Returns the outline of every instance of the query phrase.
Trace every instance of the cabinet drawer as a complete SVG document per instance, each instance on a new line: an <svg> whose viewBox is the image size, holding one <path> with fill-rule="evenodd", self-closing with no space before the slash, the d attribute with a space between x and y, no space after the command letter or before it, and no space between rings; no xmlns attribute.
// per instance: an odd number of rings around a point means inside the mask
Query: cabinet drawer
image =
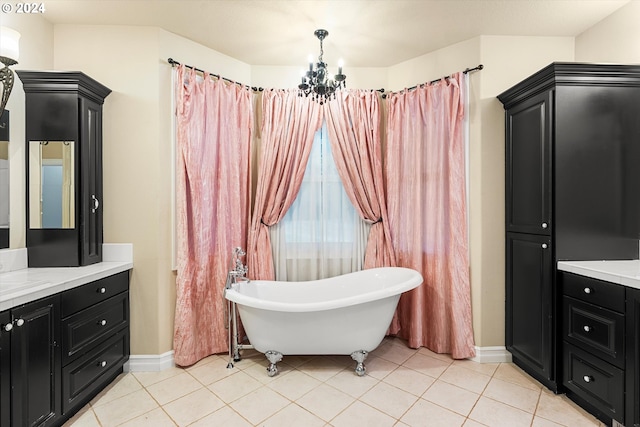
<svg viewBox="0 0 640 427"><path fill-rule="evenodd" d="M564 295L567 295L589 303L623 313L625 310L625 291L623 286L569 273L562 273L560 276L561 288Z"/></svg>
<svg viewBox="0 0 640 427"><path fill-rule="evenodd" d="M87 309L79 312L63 320L62 324L63 356L63 366L76 356L88 350L103 338L112 334L116 331L127 325L129 321L129 301L128 292L124 292Z"/></svg>
<svg viewBox="0 0 640 427"><path fill-rule="evenodd" d="M115 295L128 289L129 281L129 272L125 271L115 275L104 278L62 293L62 303L61 312L63 318L73 314L92 305L99 303Z"/></svg>
<svg viewBox="0 0 640 427"><path fill-rule="evenodd" d="M622 314L595 306L570 297L564 296L563 301L563 328L564 338L569 342L582 348L587 351L620 368L624 369L625 361L624 341L625 319Z"/></svg>
<svg viewBox="0 0 640 427"><path fill-rule="evenodd" d="M111 337L96 349L63 368L62 376L63 390L63 412L65 413L76 406L83 405L91 398L109 381L120 372L129 355L129 337L128 328Z"/></svg>
<svg viewBox="0 0 640 427"><path fill-rule="evenodd" d="M611 418L623 422L624 416L624 371L565 342L563 343L564 357L563 383L565 387L590 404Z"/></svg>

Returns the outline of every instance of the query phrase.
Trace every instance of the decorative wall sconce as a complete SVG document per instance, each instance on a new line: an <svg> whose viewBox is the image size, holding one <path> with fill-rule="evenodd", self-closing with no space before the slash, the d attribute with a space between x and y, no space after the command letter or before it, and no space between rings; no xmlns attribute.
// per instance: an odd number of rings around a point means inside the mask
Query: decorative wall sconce
<svg viewBox="0 0 640 427"><path fill-rule="evenodd" d="M0 116L3 113L13 87L14 79L14 73L9 67L18 63L19 55L19 45L20 33L7 27L0 27L0 62L5 65L0 70L0 83L2 83L2 92L0 100Z"/></svg>

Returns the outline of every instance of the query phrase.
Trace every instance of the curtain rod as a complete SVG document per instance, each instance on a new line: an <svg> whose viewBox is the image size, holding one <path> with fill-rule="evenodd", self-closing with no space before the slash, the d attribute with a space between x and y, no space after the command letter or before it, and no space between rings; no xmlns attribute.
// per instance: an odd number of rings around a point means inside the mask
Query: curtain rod
<svg viewBox="0 0 640 427"><path fill-rule="evenodd" d="M240 83L213 73L208 73L209 75L219 79L225 80L224 81L240 85L250 89L254 91L263 91L263 87L252 87L248 85ZM207 72L201 69L186 64L182 64L179 62L171 58L168 58L168 62L172 67L175 66L183 65L186 67L205 74Z"/></svg>
<svg viewBox="0 0 640 427"><path fill-rule="evenodd" d="M409 91L421 86L436 83L443 79L449 79L452 75L448 75L441 78L425 83L413 86L407 89L405 89ZM478 66L471 68L467 68L463 71L462 72L463 74L467 74L471 72L478 71L482 70L484 68L483 64L479 64ZM388 95L383 93L382 97L384 98L388 97L386 96ZM384 92L384 89L380 89L377 91ZM393 95L394 92L389 93Z"/></svg>
<svg viewBox="0 0 640 427"><path fill-rule="evenodd" d="M254 91L261 91L265 90L261 87L252 87L215 74L209 73L209 75L228 82L237 84L241 86L244 86ZM420 86L431 84L438 82L443 79L447 79L451 77L451 74L438 79L425 83L418 85L413 86L405 90L411 90L415 89ZM482 63L477 66L472 68L467 68L461 73L466 74L471 72L478 71L482 70L484 67ZM174 66L182 65L181 63L171 58L168 58L168 63ZM205 73L207 72L205 71L190 65L184 64L185 67L190 68L198 72ZM387 95L384 88L380 89L375 90L382 93L382 98L386 98ZM390 92L391 95L395 92Z"/></svg>

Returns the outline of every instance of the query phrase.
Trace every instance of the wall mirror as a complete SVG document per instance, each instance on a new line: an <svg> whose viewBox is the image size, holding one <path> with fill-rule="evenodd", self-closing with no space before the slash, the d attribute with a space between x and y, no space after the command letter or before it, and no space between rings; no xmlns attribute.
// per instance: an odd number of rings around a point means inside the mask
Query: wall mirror
<svg viewBox="0 0 640 427"><path fill-rule="evenodd" d="M9 111L5 110L0 117L0 249L9 248L9 205L9 193L10 189L9 180Z"/></svg>
<svg viewBox="0 0 640 427"><path fill-rule="evenodd" d="M75 162L74 155L74 141L29 141L29 227L33 229L53 228L58 229L75 228L75 209L74 166Z"/></svg>

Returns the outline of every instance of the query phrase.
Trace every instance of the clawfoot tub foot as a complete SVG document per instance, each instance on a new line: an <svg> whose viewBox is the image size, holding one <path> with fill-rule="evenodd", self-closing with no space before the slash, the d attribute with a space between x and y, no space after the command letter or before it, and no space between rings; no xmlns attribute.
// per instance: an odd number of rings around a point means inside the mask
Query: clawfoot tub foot
<svg viewBox="0 0 640 427"><path fill-rule="evenodd" d="M277 362L281 361L283 357L284 356L280 353L275 351L266 351L265 355L271 364L267 367L267 372L269 377L271 377L275 376L278 372L277 366Z"/></svg>
<svg viewBox="0 0 640 427"><path fill-rule="evenodd" d="M364 361L368 355L368 352L363 350L358 350L360 351L356 351L351 354L352 359L356 361L357 362L355 370L355 373L359 376L363 376L365 375L366 369L364 365Z"/></svg>

